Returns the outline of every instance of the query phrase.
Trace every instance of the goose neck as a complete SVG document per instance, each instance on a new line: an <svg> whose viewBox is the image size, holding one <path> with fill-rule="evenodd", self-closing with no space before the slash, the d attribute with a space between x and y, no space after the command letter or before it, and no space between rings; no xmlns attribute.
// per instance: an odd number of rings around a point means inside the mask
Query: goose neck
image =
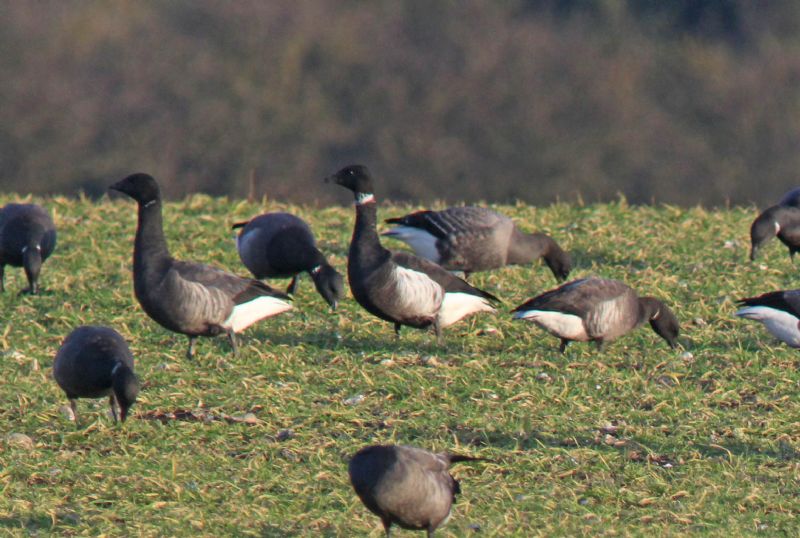
<svg viewBox="0 0 800 538"><path fill-rule="evenodd" d="M134 270L144 268L149 261L165 257L170 257L163 231L161 204L159 199L140 206L138 212L138 223L134 247Z"/></svg>

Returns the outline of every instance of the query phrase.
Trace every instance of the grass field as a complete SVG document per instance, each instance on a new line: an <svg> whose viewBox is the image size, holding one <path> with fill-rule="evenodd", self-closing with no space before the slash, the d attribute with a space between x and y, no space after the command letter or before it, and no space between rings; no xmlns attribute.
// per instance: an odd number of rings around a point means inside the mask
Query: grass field
<svg viewBox="0 0 800 538"><path fill-rule="evenodd" d="M800 526L800 355L775 341L757 324L733 318L735 298L798 285L797 270L776 240L755 264L746 261L753 208L715 210L628 206L623 202L604 205L501 206L526 229L551 232L577 261L571 278L595 274L624 280L644 293L659 296L672 305L681 322L686 348L673 351L646 326L601 351L576 342L561 356L556 339L524 322L512 322L507 310L556 283L542 264L473 275L473 281L506 302L498 315L478 317L446 329L446 347L438 348L431 333L406 329L396 341L391 326L366 314L349 296L332 315L307 278L301 282L294 311L253 326L242 336L240 355L232 358L226 338L199 339L195 362L185 360L186 339L163 330L145 315L133 297L131 265L136 206L129 199L103 203L59 198L38 200L52 212L60 233L58 247L42 271L40 297L16 294L26 284L22 270L7 267L0 344L0 534L31 535L381 536L380 522L361 505L347 481L346 461L358 448L371 443L402 443L492 458L492 463L457 464L453 471L464 489L441 536L680 536L798 536ZM352 208L313 209L196 197L165 205L165 227L173 254L247 274L236 253L229 224L268 210L287 209L309 220L322 246L343 273L353 220ZM64 336L79 324L109 324L124 334L134 353L144 388L128 422L116 427L107 416L107 401L80 400L78 428L64 416L65 396L51 378L52 359ZM379 217L401 214L408 206L381 206Z"/></svg>

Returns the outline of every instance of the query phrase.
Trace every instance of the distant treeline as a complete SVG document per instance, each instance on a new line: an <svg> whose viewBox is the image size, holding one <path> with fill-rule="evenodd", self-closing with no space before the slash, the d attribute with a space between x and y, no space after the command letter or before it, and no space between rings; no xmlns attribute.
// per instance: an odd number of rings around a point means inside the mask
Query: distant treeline
<svg viewBox="0 0 800 538"><path fill-rule="evenodd" d="M339 191L321 184L321 178L344 164L362 162L374 171L382 198L550 202L557 199L605 200L622 193L632 202L654 201L683 204L769 203L800 180L800 3L795 0L499 0L308 0L51 1L7 1L0 9L0 190L101 194L109 183L133 171L147 171L162 180L170 197L198 191L244 197L253 174L258 195L300 202L342 200Z"/></svg>

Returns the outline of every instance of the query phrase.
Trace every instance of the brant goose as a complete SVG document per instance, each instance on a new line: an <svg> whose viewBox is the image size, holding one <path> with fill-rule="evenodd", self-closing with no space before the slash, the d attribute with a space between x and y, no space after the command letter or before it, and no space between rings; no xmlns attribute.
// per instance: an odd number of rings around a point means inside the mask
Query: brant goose
<svg viewBox="0 0 800 538"><path fill-rule="evenodd" d="M777 236L781 242L788 247L790 257L792 261L796 252L800 251L800 187L790 191L783 196L777 205L772 206L763 211L753 222L750 230L751 242L750 261L755 260L757 253L768 241Z"/></svg>
<svg viewBox="0 0 800 538"><path fill-rule="evenodd" d="M436 454L415 447L392 445L376 445L362 448L351 459L348 467L351 484L364 505L381 519L387 538L393 523L407 530L426 530L429 537L449 518L452 504L457 494L461 492L458 481L453 478L448 471L449 466L454 462L480 460L480 458L443 453Z"/></svg>
<svg viewBox="0 0 800 538"><path fill-rule="evenodd" d="M138 222L134 245L133 277L135 294L144 311L154 320L168 330L187 335L189 341L187 357L192 358L196 336L214 336L224 333L228 335L235 355L237 351L235 335L259 320L282 313L291 308L288 296L256 280L240 277L203 264L175 260L170 256L162 228L162 207L159 186L153 177L142 173L130 175L109 188L125 193L138 202Z"/></svg>
<svg viewBox="0 0 800 538"><path fill-rule="evenodd" d="M111 410L116 423L118 415L121 421L125 421L129 407L135 403L140 387L138 378L133 372L134 358L122 336L112 328L101 326L81 326L72 331L66 338L57 353L53 365L53 374L56 381L67 395L77 424L76 398L96 398L109 395Z"/></svg>
<svg viewBox="0 0 800 538"><path fill-rule="evenodd" d="M276 212L261 215L249 221L234 224L233 229L241 228L237 241L237 248L241 259L244 264L257 279L272 277L292 279L286 292L294 295L300 273L307 272L311 277L319 294L335 310L338 302L343 294L343 278L327 261L317 247L313 233L309 227L301 218L288 213Z"/></svg>
<svg viewBox="0 0 800 538"><path fill-rule="evenodd" d="M38 279L42 264L50 255L56 246L56 232L54 224L48 213L38 205L32 204L21 204L11 203L0 209L0 292L4 291L4 274L5 264L24 268L30 286L22 291L37 294L39 290Z"/></svg>
<svg viewBox="0 0 800 538"><path fill-rule="evenodd" d="M463 271L466 278L470 273L498 268L507 265L526 264L542 257L559 283L565 280L571 269L571 259L551 237L543 233L529 234L519 231L511 219L487 208L475 207L453 207L442 211L418 211L402 217L386 219L386 222L400 225L381 234L388 237L393 237L407 243L417 255L438 264L451 271Z"/></svg>
<svg viewBox="0 0 800 538"><path fill-rule="evenodd" d="M351 290L357 302L369 312L382 319L393 323L397 334L403 324L417 328L433 327L440 345L443 341L441 330L470 314L481 311L494 312L493 303L500 302L496 297L472 286L434 263L407 253L391 252L382 246L376 229L377 209L370 173L365 166L353 165L344 168L325 180L334 182L354 192L356 202L356 219L348 256L348 278Z"/></svg>
<svg viewBox="0 0 800 538"><path fill-rule="evenodd" d="M761 322L771 334L781 341L794 348L800 348L800 290L788 290L771 292L755 297L741 299L737 302L742 308L736 312L736 316Z"/></svg>
<svg viewBox="0 0 800 538"><path fill-rule="evenodd" d="M615 280L591 277L572 281L529 300L512 311L515 319L528 319L561 339L560 350L563 354L569 341L594 341L600 350L605 342L613 340L625 334L647 320L655 332L667 341L671 349L676 347L679 330L678 321L672 311L658 299L651 297L639 297L634 290L623 283Z"/></svg>

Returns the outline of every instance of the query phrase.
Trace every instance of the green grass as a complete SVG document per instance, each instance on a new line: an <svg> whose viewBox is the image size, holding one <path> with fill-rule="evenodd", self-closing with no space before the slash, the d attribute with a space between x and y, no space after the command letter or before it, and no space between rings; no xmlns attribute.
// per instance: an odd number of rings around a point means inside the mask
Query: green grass
<svg viewBox="0 0 800 538"><path fill-rule="evenodd" d="M715 211L669 207L629 207L624 203L584 206L500 207L526 229L551 232L576 258L574 277L595 274L624 280L642 292L664 298L678 314L690 354L672 350L646 326L598 351L592 346L574 343L563 356L557 352L558 340L527 323L511 321L507 311L529 297L555 285L551 273L541 264L474 275L474 282L505 300L502 313L470 319L446 330L446 348L438 348L431 333L406 329L396 342L391 326L368 315L349 297L332 315L307 279L301 282L294 312L260 323L243 333L239 358L231 357L226 338L198 340L196 361L184 360L186 340L159 327L141 311L133 295L130 269L136 209L130 200L99 203L59 198L38 200L51 210L59 228L59 245L42 272L42 296L18 296L25 283L22 270L7 268L7 292L0 297L4 323L0 331L0 467L0 531L14 535L105 535L380 536L380 522L359 503L347 480L346 461L358 448L371 443L404 443L489 457L493 463L458 464L453 470L464 488L442 536L470 536L478 525L482 536L797 535L800 530L800 381L798 353L774 341L759 325L733 318L735 298L797 285L797 270L776 240L756 264L746 262L752 208ZM144 387L124 426L113 426L104 400L80 400L78 429L59 410L67 401L49 374L53 356L65 335L78 324L109 324L129 340ZM343 271L353 218L352 208L313 209L195 197L165 206L165 227L173 254L243 273L228 225L266 210L287 209L309 220L336 266ZM19 447L4 440L11 431L31 436L34 448ZM182 409L207 420L171 420L164 415ZM380 216L397 215L410 208L381 206ZM226 420L248 413L256 415L255 424ZM344 402L357 394L365 398L354 406Z"/></svg>

